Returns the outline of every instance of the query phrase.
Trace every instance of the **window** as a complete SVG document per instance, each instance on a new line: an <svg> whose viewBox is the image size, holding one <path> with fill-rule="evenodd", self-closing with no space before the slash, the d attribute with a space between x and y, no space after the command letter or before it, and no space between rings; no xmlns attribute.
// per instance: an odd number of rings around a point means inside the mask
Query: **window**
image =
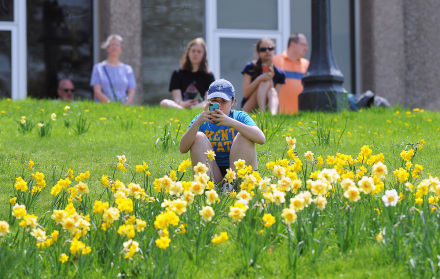
<svg viewBox="0 0 440 279"><path fill-rule="evenodd" d="M6 1L2 0L4 1L0 1L0 21L8 21L13 22L14 20L14 1Z"/></svg>
<svg viewBox="0 0 440 279"><path fill-rule="evenodd" d="M0 68L0 98L11 98L12 88L12 83L11 85L12 77L12 70L11 61L12 55L11 48L12 44L11 31L0 31L0 42L2 42L0 45L0 65L2 65Z"/></svg>
<svg viewBox="0 0 440 279"><path fill-rule="evenodd" d="M65 78L71 79L75 86L76 97L88 99L92 98L92 90L89 84L93 62L93 1L85 0L70 1L66 0L51 1L41 0L27 1L27 54L28 60L27 69L29 86L28 95L37 98L57 98L56 92L59 80Z"/></svg>
<svg viewBox="0 0 440 279"><path fill-rule="evenodd" d="M25 67L26 63L26 56L21 54L25 53L26 45L26 37L25 26L26 22L25 13L25 9L26 1L22 0L11 0L9 1L0 1L0 87L0 98L8 98L19 99L25 97L27 84Z"/></svg>
<svg viewBox="0 0 440 279"><path fill-rule="evenodd" d="M230 0L206 0L206 36L210 66L216 77L229 79L235 87L238 101L242 99L242 77L240 73L247 61L255 59L255 44L260 38L267 37L274 39L276 43L276 54L280 53L286 49L288 39L291 33L300 32L305 34L309 42L309 48L306 58L310 60L311 46L311 0L242 0L238 1ZM349 91L354 91L354 81L353 50L351 46L354 39L352 35L354 32L351 16L354 0L331 1L332 31L332 42L335 59L344 76L344 87Z"/></svg>
<svg viewBox="0 0 440 279"><path fill-rule="evenodd" d="M259 39L266 37L273 39L276 44L276 49L278 54L283 48L281 42L288 39L284 37L289 32L284 29L288 26L282 21L286 19L283 11L286 7L286 1L276 0L245 0L241 1L225 0L206 0L206 36L208 51L208 57L211 69L214 73L216 78L224 78L229 80L235 87L237 101L241 103L242 95L242 78L241 71L247 62L256 58L255 45ZM265 10L263 18L261 10Z"/></svg>

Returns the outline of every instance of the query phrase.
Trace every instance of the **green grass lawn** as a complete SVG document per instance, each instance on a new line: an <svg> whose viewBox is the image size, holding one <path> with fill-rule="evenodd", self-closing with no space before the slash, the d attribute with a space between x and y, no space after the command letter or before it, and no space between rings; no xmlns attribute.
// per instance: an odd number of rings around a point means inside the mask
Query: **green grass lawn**
<svg viewBox="0 0 440 279"><path fill-rule="evenodd" d="M0 238L0 277L89 277L96 278L121 276L140 277L256 278L422 278L439 276L440 249L438 200L436 191L422 195L423 204L417 204L415 194L422 180L439 176L440 156L440 114L434 111L410 110L400 107L390 109L374 108L358 112L324 113L302 113L292 116L251 115L265 133L268 142L257 148L260 175L278 182L272 171L265 164L288 157L285 138L289 136L297 140L295 151L303 169L295 172L299 180L307 181L314 171L333 168L330 157L344 154L356 159L364 146L368 145L374 155L383 154L388 171L383 190L395 189L404 196L396 207L385 207L382 201L383 191L374 195L363 195L360 202L348 202L339 186L327 198L327 207L321 211L314 204L297 213L298 219L289 232L280 214L296 194L288 192L284 205L264 204L265 196L257 189L242 222L232 222L228 216L229 208L236 201L220 193L221 202L212 206L216 214L212 222L200 221L199 211L206 201L202 196L197 197L186 213L180 216L179 225L169 227L171 242L169 248L161 250L154 244L162 231L154 228L155 217L163 210L161 203L166 199L176 199L165 193L152 190L154 181L176 170L182 161L190 158L189 154L181 154L178 149L179 140L187 126L199 110L175 110L156 107L122 106L114 103L104 105L91 102L66 103L34 100L13 101L2 99L0 103L0 219L11 223L10 233ZM155 201L147 204L132 198L136 208L133 214L147 222L147 228L135 237L141 249L131 260L124 259L121 244L129 239L117 233L118 226L106 232L100 229L101 216L92 212L94 200L110 201L110 206L117 206L112 193L100 183L103 174L122 181L127 185L131 182L140 184ZM77 211L91 216L91 230L79 240L92 247L92 253L81 256L68 253L73 237L50 219L53 209L64 209L50 191L70 168L75 176L90 171L90 177L86 181L90 190L81 201L73 201ZM37 172L44 173L46 186L40 193L26 196L36 198L28 212L39 216L38 222L49 235L55 229L59 230L61 240L50 247L38 248L29 228L22 228L11 214L11 207L9 200L19 193L14 187L17 177L22 177L32 186L36 182L30 175ZM414 186L414 192L406 191L405 182L398 182L393 170L408 167L399 153L413 148L417 150L410 162L424 167L419 177L408 177ZM365 162L349 164L343 168L357 172L362 164L366 167L366 176L371 176L371 166ZM212 236L227 231L230 239L219 245L211 243ZM304 153L312 151L316 161L320 156L324 162L322 168L305 160ZM271 213L277 222L270 228L264 228L262 218L265 213ZM135 171L135 165L148 164L149 178ZM119 155L125 155L127 172L116 168ZM193 181L193 173L189 168L183 175L182 181ZM26 122L35 125L30 132L23 132L23 115ZM42 136L38 123L51 128L48 136ZM62 265L57 259L62 252L70 256L68 261ZM179 234L179 227L183 224L187 225L187 234ZM36 162L32 170L27 169L29 160ZM381 231L385 242L375 241ZM24 195L18 198L21 205L25 199ZM82 135L77 131L89 128ZM128 214L117 224L122 225ZM54 112L56 121L50 118ZM304 182L302 190L307 190Z"/></svg>

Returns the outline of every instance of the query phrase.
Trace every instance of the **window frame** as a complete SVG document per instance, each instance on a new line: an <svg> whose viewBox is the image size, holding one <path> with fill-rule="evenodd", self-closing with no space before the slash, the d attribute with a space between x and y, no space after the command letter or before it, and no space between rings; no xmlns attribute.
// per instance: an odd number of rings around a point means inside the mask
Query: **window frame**
<svg viewBox="0 0 440 279"><path fill-rule="evenodd" d="M26 0L14 0L13 7L14 21L0 21L0 31L10 31L11 33L11 99L16 100L21 99L25 99L27 95L27 37L26 24L27 20L26 16Z"/></svg>
<svg viewBox="0 0 440 279"><path fill-rule="evenodd" d="M278 30L238 29L222 29L217 27L217 6L218 0L205 0L205 23L206 21L205 35L208 51L207 55L210 67L216 77L220 77L220 38L232 38L253 39L257 40L264 37L268 37L276 39L277 43L276 48L276 53L279 54L284 50L290 35L290 0L278 0ZM359 0L350 0L350 15L351 35L350 42L351 70L352 74L351 79L351 90L353 93L360 94L361 86L361 80L362 70L360 66L360 7Z"/></svg>
<svg viewBox="0 0 440 279"><path fill-rule="evenodd" d="M284 46L287 42L290 34L290 21L289 17L290 5L290 0L277 0L278 8L278 29L274 30L248 29L234 29L218 28L217 23L217 9L216 9L218 0L205 0L206 30L206 40L208 51L207 55L211 70L217 78L221 76L220 68L220 39L224 38L255 39L255 41L264 37L272 38L276 40L276 53L280 53L284 50Z"/></svg>

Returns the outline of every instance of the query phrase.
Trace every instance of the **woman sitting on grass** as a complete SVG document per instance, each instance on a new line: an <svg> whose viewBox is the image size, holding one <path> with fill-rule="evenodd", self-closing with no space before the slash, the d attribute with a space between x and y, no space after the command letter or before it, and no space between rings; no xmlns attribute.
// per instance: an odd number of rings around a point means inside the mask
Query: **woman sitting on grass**
<svg viewBox="0 0 440 279"><path fill-rule="evenodd" d="M169 91L173 94L173 99L165 99L160 102L161 106L181 109L188 108L203 108L206 104L206 93L209 86L215 79L213 73L209 70L208 65L205 41L201 38L197 38L188 43L186 50L181 59L179 68L173 71L169 86Z"/></svg>
<svg viewBox="0 0 440 279"><path fill-rule="evenodd" d="M254 171L258 169L257 158L255 143L262 145L266 140L264 134L258 127L253 120L246 112L233 110L232 107L235 102L235 93L234 88L230 82L224 79L220 79L212 83L209 87L207 98L208 102L203 112L195 117L189 125L188 129L182 137L180 144L180 149L181 153L186 153L190 150L193 167L200 162L206 164L207 158L206 154L208 150L213 150L216 155L215 161L208 161L215 183L219 183L225 175L228 168L236 171L234 163L240 159L244 160L247 165L251 165ZM220 108L213 111L208 109L210 103L218 103Z"/></svg>
<svg viewBox="0 0 440 279"><path fill-rule="evenodd" d="M271 39L263 38L258 41L256 45L256 51L259 59L247 63L241 73L243 74L243 99L241 105L244 111L250 112L256 109L260 109L260 111L265 111L267 106L272 115L277 115L279 108L279 100L278 96L285 81L285 73L280 69L273 65L272 62L275 51L275 44Z"/></svg>

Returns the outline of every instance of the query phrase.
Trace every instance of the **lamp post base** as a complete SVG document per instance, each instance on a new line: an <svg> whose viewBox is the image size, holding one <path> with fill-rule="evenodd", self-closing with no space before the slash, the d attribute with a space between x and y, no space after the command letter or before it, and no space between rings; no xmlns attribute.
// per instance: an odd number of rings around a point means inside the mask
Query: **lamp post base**
<svg viewBox="0 0 440 279"><path fill-rule="evenodd" d="M299 108L300 111L316 111L337 112L343 109L348 109L348 94L345 92L330 91L326 92L319 91L311 92L310 91L306 93L304 92L298 96Z"/></svg>

